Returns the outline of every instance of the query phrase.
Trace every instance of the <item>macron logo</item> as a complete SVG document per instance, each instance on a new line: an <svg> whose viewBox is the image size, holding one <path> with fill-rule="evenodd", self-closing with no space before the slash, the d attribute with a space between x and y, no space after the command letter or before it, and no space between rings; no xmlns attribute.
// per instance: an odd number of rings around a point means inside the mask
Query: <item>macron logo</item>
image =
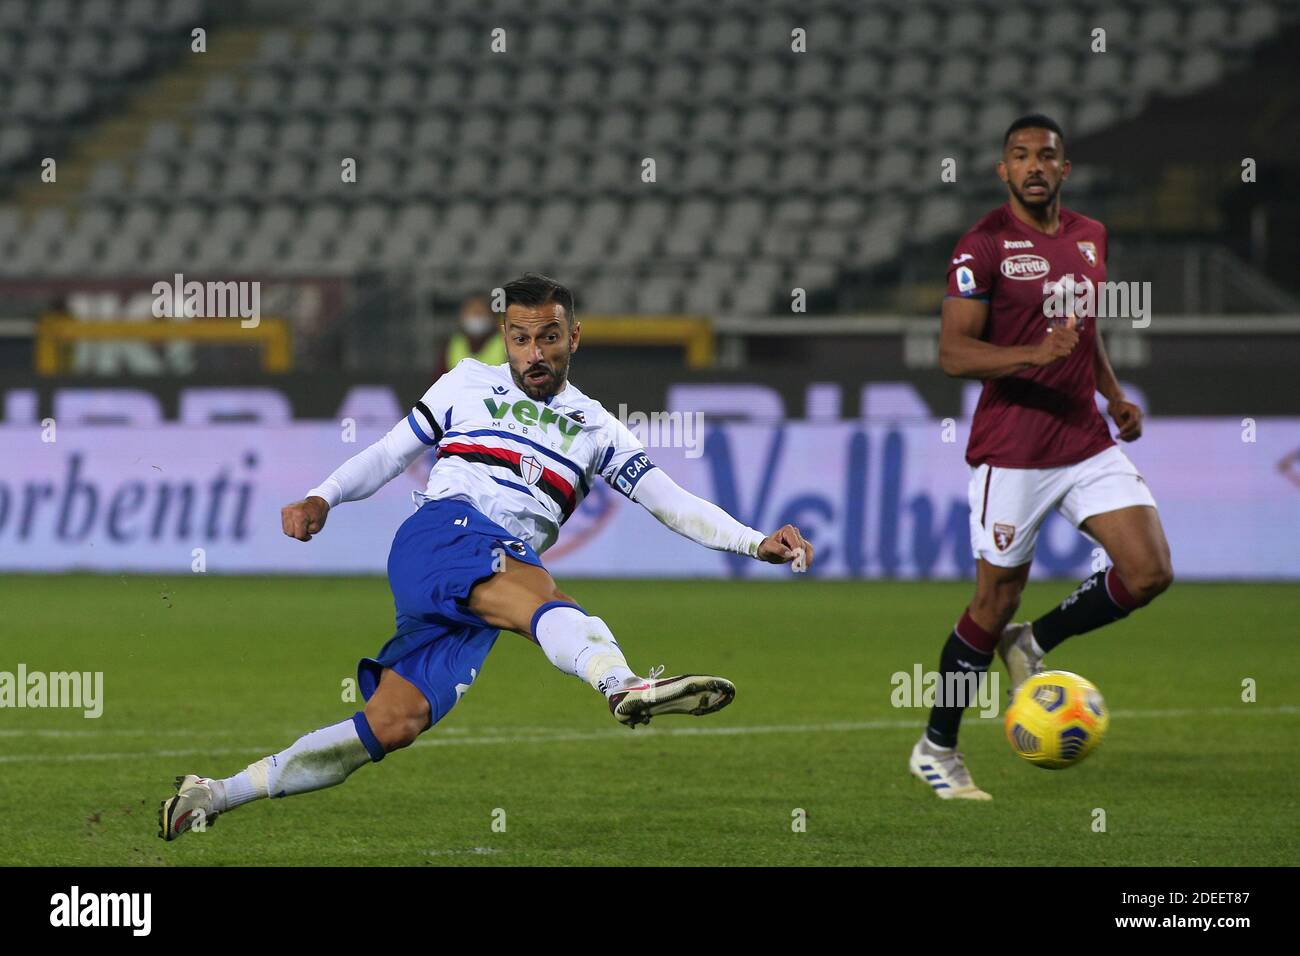
<svg viewBox="0 0 1300 956"><path fill-rule="evenodd" d="M51 897L50 924L55 927L131 927L135 936L148 936L151 930L151 893L81 893L78 886L73 885L68 893L57 893Z"/></svg>

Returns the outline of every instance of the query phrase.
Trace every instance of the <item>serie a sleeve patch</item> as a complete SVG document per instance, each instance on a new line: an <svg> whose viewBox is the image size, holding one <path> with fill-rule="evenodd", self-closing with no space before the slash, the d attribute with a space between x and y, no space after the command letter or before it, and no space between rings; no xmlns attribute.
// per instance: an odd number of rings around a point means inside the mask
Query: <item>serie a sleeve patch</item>
<svg viewBox="0 0 1300 956"><path fill-rule="evenodd" d="M644 475L656 467L645 452L640 452L631 456L615 473L612 485L618 492L630 498L636 486Z"/></svg>

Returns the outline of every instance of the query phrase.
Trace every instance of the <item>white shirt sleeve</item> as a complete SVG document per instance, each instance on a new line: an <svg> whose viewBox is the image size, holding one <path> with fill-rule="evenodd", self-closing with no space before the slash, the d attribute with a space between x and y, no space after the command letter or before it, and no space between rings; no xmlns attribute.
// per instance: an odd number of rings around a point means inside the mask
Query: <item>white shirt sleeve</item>
<svg viewBox="0 0 1300 956"><path fill-rule="evenodd" d="M611 417L608 421L606 436L607 448L598 467L599 474L614 490L635 501L674 531L708 548L755 556L766 535L739 522L716 505L692 494L679 486L650 460L641 441L620 421Z"/></svg>
<svg viewBox="0 0 1300 956"><path fill-rule="evenodd" d="M651 469L641 476L631 497L664 524L678 533L708 548L727 551L756 557L760 543L765 539L766 535L739 522L716 505L690 493L678 485L663 471L652 465Z"/></svg>
<svg viewBox="0 0 1300 956"><path fill-rule="evenodd" d="M382 438L344 463L319 485L308 492L307 497L315 496L323 498L332 508L342 502L360 500L368 497L403 471L428 448L415 434L409 420L402 420Z"/></svg>
<svg viewBox="0 0 1300 956"><path fill-rule="evenodd" d="M403 471L426 450L437 445L449 425L454 398L464 374L459 363L456 368L441 376L412 408L405 419L397 424L382 438L348 460L319 485L308 492L307 497L315 496L323 498L331 508L342 502L360 500L368 497Z"/></svg>
<svg viewBox="0 0 1300 956"><path fill-rule="evenodd" d="M626 497L632 498L634 490L643 476L656 467L649 459L642 443L622 422L612 416L607 419L603 434L606 447L598 466L598 473L613 489Z"/></svg>

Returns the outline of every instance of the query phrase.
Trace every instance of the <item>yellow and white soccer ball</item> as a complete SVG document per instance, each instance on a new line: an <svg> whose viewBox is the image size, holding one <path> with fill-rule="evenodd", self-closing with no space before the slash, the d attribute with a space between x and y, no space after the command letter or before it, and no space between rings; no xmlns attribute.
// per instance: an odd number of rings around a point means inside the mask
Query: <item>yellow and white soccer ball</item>
<svg viewBox="0 0 1300 956"><path fill-rule="evenodd" d="M1083 677L1067 671L1052 670L1033 675L1021 685L1005 715L1005 731L1013 750L1029 762L1046 769L1063 769L1079 763L1099 745L1109 725L1109 712L1097 687Z"/></svg>

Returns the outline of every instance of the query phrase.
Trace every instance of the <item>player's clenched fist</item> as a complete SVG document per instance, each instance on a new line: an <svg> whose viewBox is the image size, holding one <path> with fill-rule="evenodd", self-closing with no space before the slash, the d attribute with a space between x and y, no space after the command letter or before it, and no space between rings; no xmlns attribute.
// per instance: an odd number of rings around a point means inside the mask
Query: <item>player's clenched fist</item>
<svg viewBox="0 0 1300 956"><path fill-rule="evenodd" d="M285 534L302 541L309 541L313 535L321 531L325 523L329 505L323 498L312 496L300 501L293 503L282 508L282 526Z"/></svg>
<svg viewBox="0 0 1300 956"><path fill-rule="evenodd" d="M1049 328L1044 338L1037 347L1034 364L1041 366L1049 365L1069 355L1077 345L1079 340L1075 316L1069 316L1065 324Z"/></svg>
<svg viewBox="0 0 1300 956"><path fill-rule="evenodd" d="M1118 438L1123 441L1130 442L1140 437L1142 433L1142 423L1143 413L1137 405L1123 398L1117 398L1108 403L1108 412L1119 428Z"/></svg>
<svg viewBox="0 0 1300 956"><path fill-rule="evenodd" d="M797 527L788 524L766 538L759 545L757 559L771 563L780 564L794 562L795 566L793 570L800 571L806 570L812 563L814 550L812 545L803 538Z"/></svg>

